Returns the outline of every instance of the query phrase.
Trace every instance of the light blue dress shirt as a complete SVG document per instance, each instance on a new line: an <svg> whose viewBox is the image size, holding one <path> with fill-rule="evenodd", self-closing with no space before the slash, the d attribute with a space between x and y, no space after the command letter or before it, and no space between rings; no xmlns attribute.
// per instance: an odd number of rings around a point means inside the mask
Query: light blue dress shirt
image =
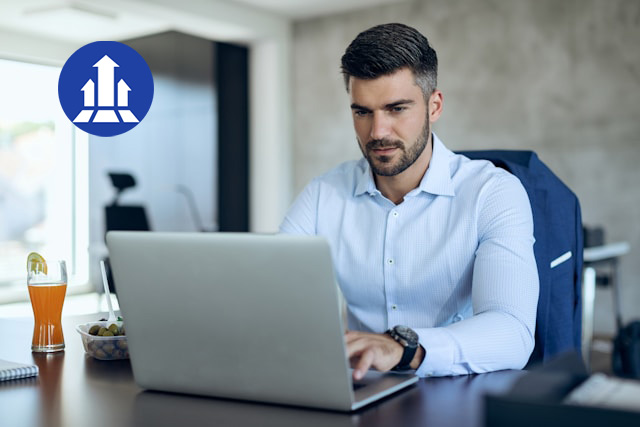
<svg viewBox="0 0 640 427"><path fill-rule="evenodd" d="M533 248L534 240L531 207L525 190L517 178L487 161L472 160L450 152L434 133L431 163L418 187L408 193L400 204L396 205L378 192L367 159L347 162L312 181L296 199L279 228L282 233L316 235L324 236L329 241L338 282L348 304L348 328L380 333L396 325L407 325L417 332L427 355L416 373L421 376L469 374L504 369L520 369L526 364L534 346L534 335L539 283Z"/></svg>

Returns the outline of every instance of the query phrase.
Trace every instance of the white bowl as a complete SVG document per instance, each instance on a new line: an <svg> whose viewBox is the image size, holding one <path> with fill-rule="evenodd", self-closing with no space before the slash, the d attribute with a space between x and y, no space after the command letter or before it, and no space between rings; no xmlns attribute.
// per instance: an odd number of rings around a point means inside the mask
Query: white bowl
<svg viewBox="0 0 640 427"><path fill-rule="evenodd" d="M116 324L120 330L124 322L120 321L111 322L105 321L99 321L97 322L91 322L83 324L77 326L76 330L80 333L85 351L89 355L97 359L104 360L108 360L129 359L128 345L126 335L112 336L96 336L89 334L90 328L95 325L107 328L112 324Z"/></svg>

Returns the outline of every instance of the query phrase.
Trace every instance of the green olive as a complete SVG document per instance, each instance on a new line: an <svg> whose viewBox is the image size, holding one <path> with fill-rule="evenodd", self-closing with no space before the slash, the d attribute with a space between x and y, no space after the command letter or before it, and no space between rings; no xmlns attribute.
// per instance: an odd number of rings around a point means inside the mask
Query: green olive
<svg viewBox="0 0 640 427"><path fill-rule="evenodd" d="M98 325L94 325L89 329L88 333L91 335L96 336L98 333L100 329L100 326Z"/></svg>
<svg viewBox="0 0 640 427"><path fill-rule="evenodd" d="M112 332L114 336L118 334L118 326L115 324L111 324L110 326L109 324L108 330Z"/></svg>
<svg viewBox="0 0 640 427"><path fill-rule="evenodd" d="M117 341L116 346L120 349L124 350L128 349L128 345L126 339L121 339Z"/></svg>
<svg viewBox="0 0 640 427"><path fill-rule="evenodd" d="M107 355L102 349L100 349L95 352L95 356L96 358L100 358L104 359L108 356Z"/></svg>
<svg viewBox="0 0 640 427"><path fill-rule="evenodd" d="M103 336L105 332L109 331L106 328L102 327L101 326L98 332L98 336Z"/></svg>
<svg viewBox="0 0 640 427"><path fill-rule="evenodd" d="M109 343L103 346L102 349L105 353L110 354L115 350L115 346L113 344Z"/></svg>
<svg viewBox="0 0 640 427"><path fill-rule="evenodd" d="M109 331L111 330L107 330L101 335L104 337L110 337L114 336L113 332Z"/></svg>

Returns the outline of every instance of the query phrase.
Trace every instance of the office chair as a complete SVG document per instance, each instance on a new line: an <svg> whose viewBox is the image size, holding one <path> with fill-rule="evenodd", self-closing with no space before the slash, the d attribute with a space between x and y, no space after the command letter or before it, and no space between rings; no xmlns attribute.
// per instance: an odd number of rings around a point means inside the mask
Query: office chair
<svg viewBox="0 0 640 427"><path fill-rule="evenodd" d="M111 204L105 207L105 233L112 230L139 231L149 231L150 227L145 207L140 205L123 205L119 204L121 195L126 189L135 187L136 183L132 175L124 173L108 173L112 183L116 190L116 194Z"/></svg>
<svg viewBox="0 0 640 427"><path fill-rule="evenodd" d="M146 208L141 205L120 205L120 197L125 190L135 187L136 182L133 176L127 173L107 173L116 191L115 197L109 205L105 206L105 236L108 231L116 230L123 231L150 231L151 229L146 212ZM111 270L109 258L107 256L104 260L110 292L116 293L114 279Z"/></svg>
<svg viewBox="0 0 640 427"><path fill-rule="evenodd" d="M558 354L573 350L581 355L583 235L580 204L576 195L531 151L499 150L489 151L462 151L458 153L472 159L481 159L488 160L519 178L527 193L530 201L533 215L535 244L534 251L540 282L540 289L536 321L535 346L527 366L546 362Z"/></svg>

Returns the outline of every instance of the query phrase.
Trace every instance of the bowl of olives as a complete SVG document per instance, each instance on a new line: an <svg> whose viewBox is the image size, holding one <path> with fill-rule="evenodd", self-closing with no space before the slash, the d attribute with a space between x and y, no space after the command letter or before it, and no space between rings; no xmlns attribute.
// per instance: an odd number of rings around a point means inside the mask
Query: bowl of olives
<svg viewBox="0 0 640 427"><path fill-rule="evenodd" d="M128 345L124 326L122 321L99 321L78 325L76 330L80 333L85 351L91 356L97 359L104 360L108 360L129 359L129 354Z"/></svg>

